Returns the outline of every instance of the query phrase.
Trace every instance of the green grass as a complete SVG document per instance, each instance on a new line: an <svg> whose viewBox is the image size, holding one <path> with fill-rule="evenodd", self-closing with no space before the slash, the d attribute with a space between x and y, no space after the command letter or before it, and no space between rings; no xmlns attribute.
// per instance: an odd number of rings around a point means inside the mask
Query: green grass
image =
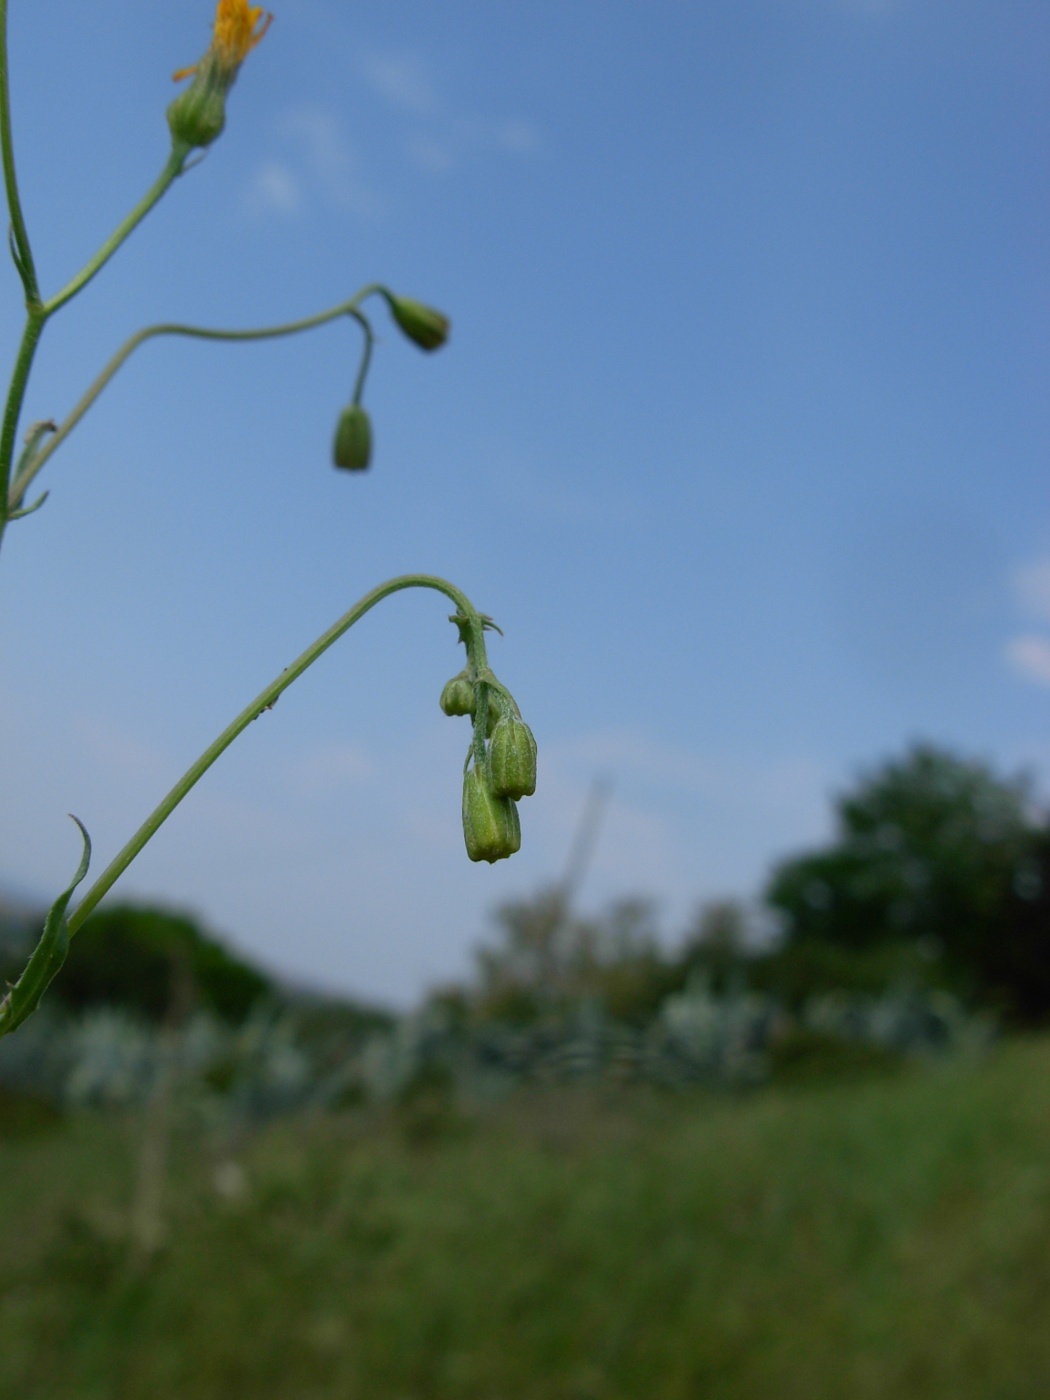
<svg viewBox="0 0 1050 1400"><path fill-rule="evenodd" d="M251 1142L240 1155L248 1187L231 1200L213 1188L214 1155L187 1137L176 1142L168 1204L168 1243L148 1271L129 1270L126 1225L136 1128L132 1122L87 1117L11 1135L0 1116L0 1395L16 1400L333 1400L467 1400L720 1400L731 1397L1045 1400L1050 1394L1050 1041L1006 1045L990 1060L837 1084L792 1087L737 1100L692 1096L552 1094L520 1098L466 1122L419 1102L394 1115L280 1123Z"/></svg>

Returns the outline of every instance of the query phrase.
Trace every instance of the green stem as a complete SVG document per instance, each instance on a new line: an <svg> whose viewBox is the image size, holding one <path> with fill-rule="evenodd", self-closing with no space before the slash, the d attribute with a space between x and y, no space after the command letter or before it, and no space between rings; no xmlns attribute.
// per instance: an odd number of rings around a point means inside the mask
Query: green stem
<svg viewBox="0 0 1050 1400"><path fill-rule="evenodd" d="M35 353L46 319L45 314L39 310L29 310L8 391L0 434L0 541L11 512L17 507L10 504L8 491L18 425L27 382Z"/></svg>
<svg viewBox="0 0 1050 1400"><path fill-rule="evenodd" d="M371 348L371 332L363 318L357 316L357 308L368 296L382 289L376 284L369 284L350 299L320 313L298 320L269 327L246 330L230 330L206 328L178 323L158 323L144 328L129 338L110 360L86 391L67 417L11 487L9 510L17 509L24 498L26 490L48 459L77 425L132 354L149 339L164 335L175 335L214 341L251 341L278 337L309 330L348 314L363 321L368 338L366 354Z"/></svg>
<svg viewBox="0 0 1050 1400"><path fill-rule="evenodd" d="M69 934L74 934L120 876L203 775L249 724L274 705L281 694L355 623L382 600L395 592L414 587L429 588L443 593L451 600L466 623L465 642L472 667L479 670L487 666L483 620L463 593L445 580L432 575L412 574L397 577L371 590L305 651L250 703L222 732L191 766L159 804L93 884L68 920Z"/></svg>
<svg viewBox="0 0 1050 1400"><path fill-rule="evenodd" d="M353 392L352 403L356 406L360 404L371 359L374 343L374 337L371 326L367 319L358 310L350 310L349 314L360 323L363 329L365 338L364 348Z"/></svg>
<svg viewBox="0 0 1050 1400"><path fill-rule="evenodd" d="M7 26L7 0L0 0L0 150L2 157L5 191L11 219L11 230L17 255L16 264L24 287L28 309L39 303L39 293L34 263L17 187L10 110Z"/></svg>
<svg viewBox="0 0 1050 1400"><path fill-rule="evenodd" d="M44 304L44 312L48 317L70 300L94 277L156 204L174 181L182 173L191 148L184 143L175 143L157 180L82 269L62 290Z"/></svg>
<svg viewBox="0 0 1050 1400"><path fill-rule="evenodd" d="M39 468L39 461L32 462L18 482L10 483L16 436L29 373L42 330L48 319L90 281L148 213L182 171L191 148L181 144L174 145L159 178L85 266L62 291L45 303L40 303L31 254L15 182L6 70L6 0L0 0L0 146L18 264L27 295L27 319L7 396L0 437L0 540L12 512L20 505L25 487ZM41 454L45 459L54 443Z"/></svg>

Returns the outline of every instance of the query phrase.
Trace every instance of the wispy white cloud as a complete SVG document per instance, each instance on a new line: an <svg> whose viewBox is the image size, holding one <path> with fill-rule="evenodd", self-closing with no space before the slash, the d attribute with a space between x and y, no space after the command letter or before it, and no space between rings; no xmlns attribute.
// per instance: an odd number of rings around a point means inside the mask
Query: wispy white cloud
<svg viewBox="0 0 1050 1400"><path fill-rule="evenodd" d="M448 173L458 164L458 155L454 146L447 140L430 132L422 131L409 136L405 142L405 151L413 164L430 174L440 176Z"/></svg>
<svg viewBox="0 0 1050 1400"><path fill-rule="evenodd" d="M530 156L537 153L541 144L539 130L533 123L518 119L497 124L492 131L497 145L508 152L524 156Z"/></svg>
<svg viewBox="0 0 1050 1400"><path fill-rule="evenodd" d="M497 122L473 118L435 120L425 128L409 134L404 143L405 151L411 162L431 175L445 175L473 156L490 152L521 158L533 157L540 150L541 140L538 128L524 120Z"/></svg>
<svg viewBox="0 0 1050 1400"><path fill-rule="evenodd" d="M298 213L302 204L302 190L294 172L288 164L282 161L270 160L260 166L254 174L248 194L251 206L256 212L291 216Z"/></svg>
<svg viewBox="0 0 1050 1400"><path fill-rule="evenodd" d="M255 212L289 217L298 216L313 199L370 219L383 211L383 201L368 179L361 160L335 114L318 107L309 106L290 109L279 122L277 135L284 152L265 161L256 170L248 190L248 203Z"/></svg>
<svg viewBox="0 0 1050 1400"><path fill-rule="evenodd" d="M445 176L468 158L489 152L523 158L534 156L541 147L541 135L535 124L522 118L493 118L461 112L443 96L437 68L418 53L372 53L361 59L361 74L375 93L401 117L411 120L415 126L403 138L402 146L408 160L418 168L434 176Z"/></svg>
<svg viewBox="0 0 1050 1400"><path fill-rule="evenodd" d="M362 59L363 75L372 88L393 107L418 117L432 116L438 109L435 80L431 68L420 56L412 54L380 54L372 52Z"/></svg>
<svg viewBox="0 0 1050 1400"><path fill-rule="evenodd" d="M339 120L334 114L317 107L303 107L288 112L282 121L281 129L286 138L299 146L309 176L328 201L359 214L372 216L381 209L381 201L365 179L361 160L345 133Z"/></svg>
<svg viewBox="0 0 1050 1400"><path fill-rule="evenodd" d="M1025 634L1013 638L1007 645L1005 652L1007 661L1016 673L1024 679L1050 688L1050 639L1034 634Z"/></svg>

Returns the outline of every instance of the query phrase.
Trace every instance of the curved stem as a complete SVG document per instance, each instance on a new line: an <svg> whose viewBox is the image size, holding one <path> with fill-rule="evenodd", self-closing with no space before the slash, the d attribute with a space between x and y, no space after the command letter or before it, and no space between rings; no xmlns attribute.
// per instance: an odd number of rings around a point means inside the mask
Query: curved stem
<svg viewBox="0 0 1050 1400"><path fill-rule="evenodd" d="M352 309L348 313L358 321L364 331L365 343L361 361L353 390L352 403L356 406L360 404L372 355L374 343L374 336L370 323L358 310Z"/></svg>
<svg viewBox="0 0 1050 1400"><path fill-rule="evenodd" d="M356 316L358 305L370 295L382 289L376 284L369 284L350 299L313 316L268 327L245 330L212 329L179 323L157 323L144 328L131 336L109 361L53 435L11 487L9 509L17 509L24 497L26 490L48 459L73 430L133 353L148 340L164 335L174 335L214 341L253 341L279 337L312 329L344 315ZM371 344L370 328L364 323L369 337L368 350Z"/></svg>
<svg viewBox="0 0 1050 1400"><path fill-rule="evenodd" d="M44 312L48 317L75 296L98 272L157 203L177 177L182 173L191 148L183 143L175 143L162 171L152 186L76 276L58 293L44 304Z"/></svg>
<svg viewBox="0 0 1050 1400"><path fill-rule="evenodd" d="M446 595L456 606L472 666L479 670L487 666L484 636L484 622L465 595L453 585L438 577L424 574L411 574L394 578L367 593L272 682L229 724L178 781L93 884L68 920L68 932L73 935L123 872L203 775L249 724L272 706L283 692L354 624L377 604L392 593L414 587L433 589Z"/></svg>
<svg viewBox="0 0 1050 1400"><path fill-rule="evenodd" d="M11 223L11 231L17 256L15 260L25 291L27 308L39 302L39 292L32 254L19 196L16 179L10 109L7 26L7 0L0 0L0 152L2 156L4 182Z"/></svg>

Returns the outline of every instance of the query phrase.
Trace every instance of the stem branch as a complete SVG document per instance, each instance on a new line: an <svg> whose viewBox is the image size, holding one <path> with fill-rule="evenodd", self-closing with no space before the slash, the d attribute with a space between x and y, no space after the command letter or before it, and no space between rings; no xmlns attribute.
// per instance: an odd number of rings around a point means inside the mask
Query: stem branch
<svg viewBox="0 0 1050 1400"><path fill-rule="evenodd" d="M191 148L183 143L175 143L159 176L139 202L122 221L95 254L64 288L44 304L44 312L48 317L70 300L94 277L156 204L183 170Z"/></svg>
<svg viewBox="0 0 1050 1400"><path fill-rule="evenodd" d="M256 329L214 329L178 323L157 323L146 327L131 336L109 361L53 435L31 460L11 488L9 508L13 510L19 507L29 486L48 459L73 430L133 353L148 340L165 334L215 341L252 341L279 337L309 330L346 315L361 319L366 331L368 352L371 347L371 331L356 310L367 297L380 289L376 284L369 284L353 297L317 314L291 322Z"/></svg>

